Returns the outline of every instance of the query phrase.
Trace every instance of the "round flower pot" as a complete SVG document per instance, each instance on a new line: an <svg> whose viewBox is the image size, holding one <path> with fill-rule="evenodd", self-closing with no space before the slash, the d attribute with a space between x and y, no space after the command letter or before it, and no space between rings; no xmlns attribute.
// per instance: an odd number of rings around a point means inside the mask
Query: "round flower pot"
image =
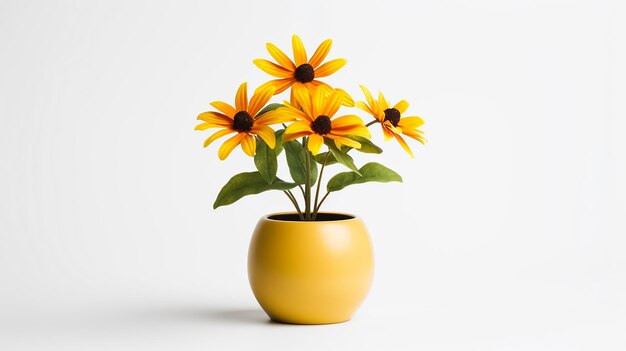
<svg viewBox="0 0 626 351"><path fill-rule="evenodd" d="M343 322L349 320L367 295L373 276L373 252L369 236L364 223L356 216L337 213L319 213L315 222L300 221L296 213L280 213L262 217L256 227L250 243L248 261L248 272L251 288L258 302L271 319L278 322L297 324L326 324Z"/></svg>

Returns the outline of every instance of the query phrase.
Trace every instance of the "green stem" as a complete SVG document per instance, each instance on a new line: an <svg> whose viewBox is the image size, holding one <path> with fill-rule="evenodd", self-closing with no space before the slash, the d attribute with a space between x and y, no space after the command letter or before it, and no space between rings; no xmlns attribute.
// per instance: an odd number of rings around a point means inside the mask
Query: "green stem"
<svg viewBox="0 0 626 351"><path fill-rule="evenodd" d="M305 212L304 216L306 221L311 221L311 188L310 165L310 159L308 149L308 138L304 137L303 140L303 146L305 154Z"/></svg>
<svg viewBox="0 0 626 351"><path fill-rule="evenodd" d="M300 185L298 185L298 187L301 191L304 198L306 196L305 193L304 188Z"/></svg>
<svg viewBox="0 0 626 351"><path fill-rule="evenodd" d="M301 220L304 220L304 217L299 206L295 197L291 192L290 190L286 190L282 192L286 193L285 194L290 200L295 207L299 216Z"/></svg>
<svg viewBox="0 0 626 351"><path fill-rule="evenodd" d="M376 120L378 119L374 120L366 124L365 126L368 127L380 121Z"/></svg>
<svg viewBox="0 0 626 351"><path fill-rule="evenodd" d="M319 210L321 206L330 193L331 192L327 192L321 200L317 206L315 210L316 212L316 214Z"/></svg>
<svg viewBox="0 0 626 351"><path fill-rule="evenodd" d="M321 183L322 178L324 169L330 154L330 149L329 149L326 154L323 161L320 171L319 176L317 180L317 184L315 197L314 204L313 221L315 221L317 216L318 201Z"/></svg>

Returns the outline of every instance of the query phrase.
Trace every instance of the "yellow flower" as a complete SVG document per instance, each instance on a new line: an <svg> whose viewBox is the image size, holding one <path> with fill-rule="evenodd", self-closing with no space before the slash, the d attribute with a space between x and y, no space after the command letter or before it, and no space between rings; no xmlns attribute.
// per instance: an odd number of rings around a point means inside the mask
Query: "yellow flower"
<svg viewBox="0 0 626 351"><path fill-rule="evenodd" d="M357 107L372 115L381 125L385 139L388 140L394 137L407 152L413 157L413 153L406 142L400 134L402 134L414 139L424 144L425 140L423 132L417 128L424 124L423 118L415 116L403 117L401 116L407 109L409 105L408 101L402 100L391 107L381 92L379 92L378 100L374 100L369 90L365 87L361 86L368 103L360 101L356 103Z"/></svg>
<svg viewBox="0 0 626 351"><path fill-rule="evenodd" d="M300 38L295 33L292 37L292 44L295 63L275 45L268 43L266 45L268 51L278 64L272 62L264 59L257 59L253 61L255 65L267 73L278 78L270 81L261 86L271 86L276 89L275 94L279 94L293 85L304 85L311 90L314 86L327 85L316 78L326 77L334 73L346 64L346 59L337 59L321 64L326 57L332 45L332 40L328 39L321 43L311 58L307 60L307 54Z"/></svg>
<svg viewBox="0 0 626 351"><path fill-rule="evenodd" d="M285 101L285 106L275 110L277 115L286 117L291 116L297 120L287 127L283 136L283 141L293 140L302 137L308 136L308 148L314 155L318 154L324 142L324 137L333 139L337 147L344 145L358 149L362 145L346 136L350 135L361 136L367 138L371 137L369 130L364 126L361 118L355 115L345 115L332 119L345 99L353 100L344 91L327 87L315 87L312 93L307 89L301 86L294 86L294 95L301 109L297 108Z"/></svg>
<svg viewBox="0 0 626 351"><path fill-rule="evenodd" d="M211 128L223 128L213 134L204 141L204 148L220 137L233 133L238 133L224 142L218 152L218 157L222 160L226 159L235 147L241 144L243 151L250 156L254 156L256 149L256 140L254 134L264 140L272 150L275 146L275 137L274 130L268 125L292 121L294 117L282 116L271 113L266 113L260 116L254 117L265 105L274 94L275 88L269 86L257 89L249 102L247 96L247 83L243 82L236 93L235 107L225 102L215 101L210 104L220 112L211 111L202 113L196 118L205 122L196 126L195 130L205 130Z"/></svg>

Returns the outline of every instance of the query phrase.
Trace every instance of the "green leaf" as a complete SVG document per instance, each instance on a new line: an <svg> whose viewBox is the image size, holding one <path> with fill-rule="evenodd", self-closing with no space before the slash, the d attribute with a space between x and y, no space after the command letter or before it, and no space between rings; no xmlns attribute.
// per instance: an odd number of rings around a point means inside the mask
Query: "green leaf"
<svg viewBox="0 0 626 351"><path fill-rule="evenodd" d="M286 190L294 188L297 184L285 182L277 178L275 180L272 184L268 184L258 171L256 172L246 172L235 175L222 187L213 205L214 209L223 206L229 205L237 201L243 197L249 195L257 194L269 190Z"/></svg>
<svg viewBox="0 0 626 351"><path fill-rule="evenodd" d="M339 173L330 179L327 184L327 189L329 192L341 190L347 186L355 184L359 184L367 182L380 182L384 183L396 181L398 182L402 182L401 176L394 171L376 162L370 162L359 169L361 175L354 172L345 172Z"/></svg>
<svg viewBox="0 0 626 351"><path fill-rule="evenodd" d="M361 148L356 150L365 153L381 154L383 150L368 139L360 136L347 136L351 139L361 143ZM316 162L323 165L327 152L325 152L314 156ZM332 153L331 154L326 161L326 165L330 165L338 163L337 159L336 159ZM339 149L346 154L354 148L342 145ZM326 142L331 142L327 140Z"/></svg>
<svg viewBox="0 0 626 351"><path fill-rule="evenodd" d="M320 164L323 164L326 156L329 152L322 152L324 153L320 153L314 156L315 161ZM338 163L337 162L337 161L333 155L331 153L326 161L326 165L330 165Z"/></svg>
<svg viewBox="0 0 626 351"><path fill-rule="evenodd" d="M335 144L334 140L325 138L325 144L329 147L330 151L338 163L340 163L344 165L353 171L360 175L359 171L354 163L353 158L345 152L339 149Z"/></svg>
<svg viewBox="0 0 626 351"><path fill-rule="evenodd" d="M274 150L271 149L261 138L257 138L256 143L256 152L254 158L254 162L258 171L263 178L267 184L272 184L276 176L277 171L278 167L277 157Z"/></svg>
<svg viewBox="0 0 626 351"><path fill-rule="evenodd" d="M276 130L275 135L276 143L274 149L275 155L278 156L283 150L282 136L283 136L285 130L283 129L281 129L277 131Z"/></svg>
<svg viewBox="0 0 626 351"><path fill-rule="evenodd" d="M361 144L361 148L355 150L365 153L379 154L383 152L383 150L372 142L372 141L364 137L351 135L352 136L347 136L351 139L360 143ZM343 145L342 148L343 150Z"/></svg>
<svg viewBox="0 0 626 351"><path fill-rule="evenodd" d="M296 184L305 184L305 175L306 171L305 164L306 159L305 152L311 157L310 168L311 185L315 184L318 175L317 170L317 165L314 161L310 151L304 149L302 145L297 141L293 140L283 144L285 151L289 170L292 178Z"/></svg>
<svg viewBox="0 0 626 351"><path fill-rule="evenodd" d="M360 143L362 148L355 149L361 152L366 153L379 154L383 152L383 150L368 139L364 137L352 135L348 135L347 137L351 139ZM346 153L354 148L344 145L339 148Z"/></svg>
<svg viewBox="0 0 626 351"><path fill-rule="evenodd" d="M277 103L272 103L267 105L260 110L255 117L256 118L257 118L266 113L274 110L280 107L283 107L284 105Z"/></svg>

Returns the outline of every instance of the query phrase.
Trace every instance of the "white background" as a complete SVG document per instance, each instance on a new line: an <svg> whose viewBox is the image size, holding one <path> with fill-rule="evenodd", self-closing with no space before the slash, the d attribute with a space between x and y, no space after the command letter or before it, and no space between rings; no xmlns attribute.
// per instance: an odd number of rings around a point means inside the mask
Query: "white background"
<svg viewBox="0 0 626 351"><path fill-rule="evenodd" d="M410 349L441 350L624 350L626 346L626 130L625 10L620 1L351 1L284 1L243 2L239 1L155 2L1 1L0 14L0 350L222 350L237 349L282 350ZM362 184L329 197L327 209L358 214L368 225L376 251L376 278L367 300L351 322L327 326L292 326L269 323L249 290L246 271L247 244L257 219L265 213L289 210L291 205L281 193L266 193L214 211L210 208L218 191L231 175L255 167L239 148L223 163L216 156L218 144L202 149L207 133L193 131L197 114L210 109L210 100L232 101L238 84L247 80L252 88L270 78L251 63L254 58L269 58L264 45L268 40L289 52L291 33L301 35L310 55L323 38L335 39L329 58L347 57L349 64L326 81L361 98L358 83L384 92L391 101L410 100L409 113L424 116L428 145L411 144L417 156L412 160L398 145L374 135L385 148L381 158L357 157L360 164L374 159L396 169L404 178L404 184Z"/></svg>

